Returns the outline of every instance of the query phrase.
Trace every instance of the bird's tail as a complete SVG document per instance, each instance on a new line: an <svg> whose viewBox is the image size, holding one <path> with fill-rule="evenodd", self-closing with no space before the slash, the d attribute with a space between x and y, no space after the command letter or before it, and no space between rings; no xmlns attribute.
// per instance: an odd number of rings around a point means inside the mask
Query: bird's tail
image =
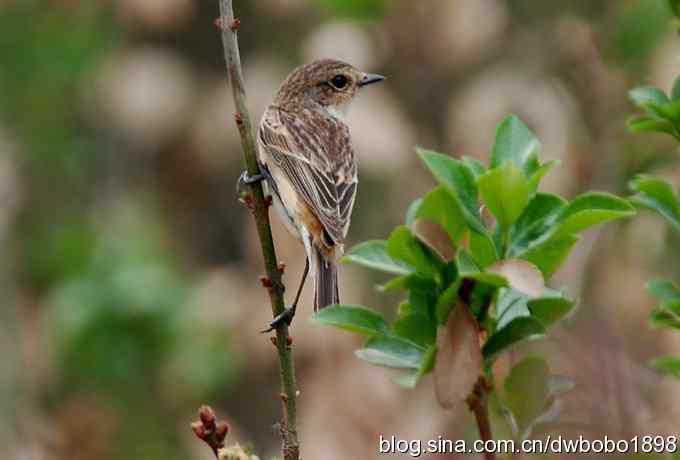
<svg viewBox="0 0 680 460"><path fill-rule="evenodd" d="M328 260L318 249L314 248L312 251L314 259L312 264L312 268L314 277L315 294L314 301L314 310L317 311L330 305L339 303L338 284L337 268L335 260Z"/></svg>

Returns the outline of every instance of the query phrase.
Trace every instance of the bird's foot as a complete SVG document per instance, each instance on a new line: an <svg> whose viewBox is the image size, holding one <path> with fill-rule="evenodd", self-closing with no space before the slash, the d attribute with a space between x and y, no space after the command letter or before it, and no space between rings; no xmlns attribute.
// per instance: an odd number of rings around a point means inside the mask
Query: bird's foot
<svg viewBox="0 0 680 460"><path fill-rule="evenodd" d="M265 179L265 175L261 173L251 176L248 174L247 170L244 170L241 174L238 180L239 184L246 184L250 185L261 181Z"/></svg>
<svg viewBox="0 0 680 460"><path fill-rule="evenodd" d="M244 185L251 185L269 178L269 173L266 165L262 162L258 160L259 173L252 176L249 175L247 170L242 171L237 181L236 186L237 193L241 196L244 192Z"/></svg>
<svg viewBox="0 0 680 460"><path fill-rule="evenodd" d="M294 305L293 307L284 309L282 313L278 315L269 323L269 327L259 332L266 333L273 331L278 328L284 323L289 326L292 322L296 309Z"/></svg>

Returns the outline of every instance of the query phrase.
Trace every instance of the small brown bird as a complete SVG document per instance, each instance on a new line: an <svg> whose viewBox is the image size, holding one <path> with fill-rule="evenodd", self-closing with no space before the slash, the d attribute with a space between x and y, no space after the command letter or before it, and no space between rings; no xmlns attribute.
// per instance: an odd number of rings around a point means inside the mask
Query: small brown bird
<svg viewBox="0 0 680 460"><path fill-rule="evenodd" d="M273 329L282 321L291 322L308 273L311 268L315 286L314 311L339 302L336 261L342 253L357 189L357 166L351 143L350 130L344 119L350 104L362 87L383 80L381 75L365 73L342 61L324 59L294 69L280 87L273 103L266 110L259 126L258 137L262 175L243 179L247 182L265 179L268 191L273 197L274 205L289 231L303 243L306 253L305 270L292 306L272 322L268 331Z"/></svg>

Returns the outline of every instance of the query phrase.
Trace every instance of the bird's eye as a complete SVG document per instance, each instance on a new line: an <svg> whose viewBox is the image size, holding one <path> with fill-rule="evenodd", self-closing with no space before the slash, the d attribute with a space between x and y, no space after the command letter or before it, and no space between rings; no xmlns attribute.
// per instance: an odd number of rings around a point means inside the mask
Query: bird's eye
<svg viewBox="0 0 680 460"><path fill-rule="evenodd" d="M339 74L332 78L330 82L332 86L338 89L342 89L347 85L348 81L347 77L345 75Z"/></svg>

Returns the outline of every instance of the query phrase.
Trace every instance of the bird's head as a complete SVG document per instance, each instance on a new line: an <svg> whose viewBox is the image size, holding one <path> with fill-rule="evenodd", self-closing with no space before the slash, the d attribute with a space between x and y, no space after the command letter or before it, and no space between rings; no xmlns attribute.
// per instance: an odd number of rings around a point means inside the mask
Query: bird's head
<svg viewBox="0 0 680 460"><path fill-rule="evenodd" d="M344 62L328 59L323 59L301 66L292 71L280 88L275 102L281 107L294 106L305 106L312 104L321 106L336 116L343 117L350 103L361 88L367 85L384 80L384 76L365 73Z"/></svg>

